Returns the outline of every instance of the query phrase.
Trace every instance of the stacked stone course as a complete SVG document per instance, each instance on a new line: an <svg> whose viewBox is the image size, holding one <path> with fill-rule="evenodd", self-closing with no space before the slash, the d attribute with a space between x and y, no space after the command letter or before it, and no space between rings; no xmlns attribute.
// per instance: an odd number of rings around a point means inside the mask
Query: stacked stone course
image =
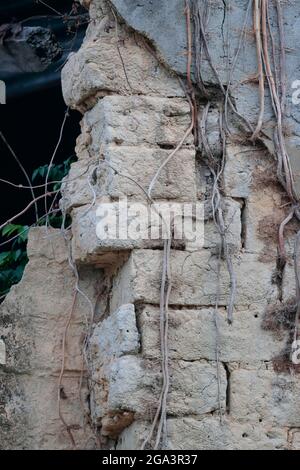
<svg viewBox="0 0 300 470"><path fill-rule="evenodd" d="M92 0L89 4L91 20L85 40L79 52L71 55L62 72L63 93L67 105L83 112L81 135L77 142L78 161L72 164L70 175L64 180L62 207L72 215L72 256L80 268L82 282L87 285L106 283L109 287L98 311L89 342L89 404L92 423L105 446L120 449L140 449L155 413L161 388L161 359L159 333L159 299L162 265L162 246L149 240L131 244L116 240L104 243L96 237L96 208L102 203L115 204L118 198L126 196L130 202L145 202L145 197L138 184L147 189L159 166L179 142L190 123L190 108L175 73L185 74L185 59L179 46L185 41L184 1L160 1L160 14L174 14L178 20L179 33L175 53L164 41L164 35L149 26L149 17L142 21L134 1L116 1ZM288 332L283 330L277 335L263 328L266 308L294 296L293 267L291 257L283 274L282 287L276 281L277 229L284 212L285 194L276 181L273 157L262 147L226 142L226 158L222 190L229 245L237 280L237 291L233 324L228 324L226 317L230 284L225 262L221 266L219 310L215 313L218 278L217 272L219 237L211 216L210 204L212 177L190 135L159 176L152 194L154 201L180 203L202 201L205 207L204 247L198 250L186 245L171 250L172 289L170 299L169 321L170 389L168 400L168 449L300 449L300 386L298 376L279 372L274 369L273 359L281 355L288 341ZM211 108L208 125L208 136L211 147L220 154L219 107L217 101ZM239 111L249 104L250 119L256 122L256 86L246 84L240 96L236 96ZM222 52L216 35L223 20L223 6L214 5L211 36L214 61ZM255 46L252 40L246 47L249 53L238 78L255 68ZM67 447L67 435L61 426L64 444L54 441L43 431L43 445L35 441L35 446ZM70 349L74 339L77 346L76 354L68 351L68 359L74 362L80 348L79 331L69 333ZM30 273L37 260L33 252L22 284L29 282L36 289L36 278L30 279ZM24 288L20 285L8 298L2 310L19 301ZM232 14L240 18L245 8L245 2L235 0ZM57 285L57 297L62 296L67 305L72 293ZM217 86L205 61L204 74L209 86ZM45 295L44 287L38 304L32 307L35 312L44 311ZM52 275L59 285L61 263ZM220 59L218 66L223 81L225 63ZM139 2L142 10L157 2ZM33 338L39 337L39 328L32 326ZM82 446L82 436L78 430L77 443ZM79 364L67 366L78 373ZM97 296L94 289L90 297L94 302ZM51 322L47 321L43 328L52 328ZM220 363L217 368L217 347ZM72 401L67 393L66 404ZM116 8L114 15L109 4ZM88 308L82 305L81 314ZM203 108L199 105L199 118Z"/></svg>

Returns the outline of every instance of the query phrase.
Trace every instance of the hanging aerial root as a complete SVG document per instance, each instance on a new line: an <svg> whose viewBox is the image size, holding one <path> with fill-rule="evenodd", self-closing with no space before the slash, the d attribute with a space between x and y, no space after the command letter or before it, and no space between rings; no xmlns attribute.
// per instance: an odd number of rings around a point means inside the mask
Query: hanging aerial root
<svg viewBox="0 0 300 470"><path fill-rule="evenodd" d="M187 86L188 84L187 94L189 95L192 102L192 109L191 111L193 114L192 118L194 134L195 145L198 146L198 128L197 124L198 118L197 104L193 85L191 77L192 63L192 41L191 18L191 11L190 7L189 0L185 0L185 13L186 17L187 37Z"/></svg>
<svg viewBox="0 0 300 470"><path fill-rule="evenodd" d="M296 312L294 329L294 333L293 337L294 343L298 340L299 335L299 331L300 309L300 270L299 272L300 266L300 230L299 230L296 236L295 242L294 255L294 267L296 283L296 301L297 307Z"/></svg>
<svg viewBox="0 0 300 470"><path fill-rule="evenodd" d="M226 101L234 115L236 115L239 120L247 132L253 133L253 126L246 117L239 113L236 107L231 98L227 92L223 84L219 74L216 67L213 62L208 45L207 34L205 28L205 19L200 7L200 2L194 0L193 7L193 20L194 24L199 26L201 35L199 38L195 37L195 41L200 41L200 44L198 48L203 46L203 50L209 65L213 73L222 92L224 97L228 96L227 97ZM247 8L246 17L247 19L249 8ZM194 26L194 31L196 31L198 27ZM242 36L243 36L244 32L244 28L243 26ZM229 128L228 126L227 132L229 132Z"/></svg>
<svg viewBox="0 0 300 470"><path fill-rule="evenodd" d="M264 94L264 74L263 69L262 50L261 27L261 10L262 12L261 4L261 0L254 0L253 17L253 24L255 35L258 67L259 93L259 108L260 108L257 125L252 135L251 140L256 140L261 130L263 122L264 112L264 103L265 99Z"/></svg>
<svg viewBox="0 0 300 470"><path fill-rule="evenodd" d="M278 180L288 195L290 208L289 212L280 225L278 237L278 259L281 271L286 262L284 235L286 225L295 217L300 221L300 214L299 199L294 188L294 178L284 136L284 115L286 103L286 55L284 22L281 0L274 0L279 34L279 60L276 55L276 46L271 26L268 0L249 0L243 25L236 52L229 71L227 89L223 84L209 50L206 28L207 2L195 0L193 2L192 14L194 26L194 48L196 52L195 63L195 72L196 82L202 97L207 97L201 72L201 56L203 52L221 90L225 98L224 113L224 122L221 127L222 139L224 143L227 136L232 137L228 115L228 110L238 117L247 133L246 138L251 142L258 140L262 137L265 111L265 86L269 89L275 120L274 135L273 139L277 163L277 176ZM239 113L230 95L233 73L245 38L247 21L251 7L253 11L253 26L255 37L257 64L257 75L255 76L259 83L259 111L255 129L247 118ZM236 284L231 257L226 240L226 229L222 212L220 184L224 162L225 148L223 152L223 156L221 164L211 150L207 139L205 125L210 104L209 101L202 114L202 118L198 126L199 133L207 164L213 174L214 180L212 203L214 220L220 234L222 248L231 280L231 292L228 310L228 319L232 320L232 314ZM298 325L300 314L300 277L295 265L295 274L299 289L298 312L295 329L298 335ZM296 253L300 242L297 236L294 256L294 260L300 258ZM270 58L269 47L271 47L272 61Z"/></svg>
<svg viewBox="0 0 300 470"><path fill-rule="evenodd" d="M65 364L66 356L65 352L66 346L66 342L68 330L71 323L72 318L75 309L77 297L77 291L75 290L73 295L73 299L69 314L64 330L63 334L62 347L62 356L61 367L58 381L57 392L58 396L57 400L58 406L58 414L61 421L64 427L67 432L71 442L73 448L76 448L75 440L72 433L72 429L70 425L68 425L65 419L61 409L61 399L63 392L62 382L65 369Z"/></svg>
<svg viewBox="0 0 300 470"><path fill-rule="evenodd" d="M261 0L262 33L263 55L264 63L274 111L276 118L276 139L277 143L276 147L278 150L278 173L281 181L285 188L290 199L294 202L295 198L293 184L293 177L288 154L287 154L283 132L283 115L282 102L279 97L277 91L279 87L276 84L272 70L271 65L268 47L267 22L268 0Z"/></svg>

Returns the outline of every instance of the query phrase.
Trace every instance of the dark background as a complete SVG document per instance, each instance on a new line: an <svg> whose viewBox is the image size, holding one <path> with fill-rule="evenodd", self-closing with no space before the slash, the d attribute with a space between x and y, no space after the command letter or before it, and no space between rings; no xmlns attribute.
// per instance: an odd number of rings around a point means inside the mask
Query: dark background
<svg viewBox="0 0 300 470"><path fill-rule="evenodd" d="M61 69L69 53L77 50L80 46L85 32L86 24L76 27L64 21L48 8L34 0L0 0L0 24L16 22L33 16L37 17L26 22L26 26L38 26L49 27L54 33L64 51L61 59L53 64L45 72L20 74L14 75L2 71L0 62L0 79L5 81L7 88L7 96L6 105L0 105L0 129L31 177L33 170L42 165L48 164L59 137L60 130L66 109L62 96L60 78ZM30 190L13 188L0 182L0 224L24 208L31 201ZM55 163L61 162L74 154L75 141L80 132L79 123L81 118L80 114L71 110L64 129L63 138L55 159ZM6 179L15 183L27 184L26 179L0 137L0 178ZM74 2L70 0L44 0L47 4L63 13L69 13ZM34 213L33 208L14 222L31 225L34 221ZM42 19L38 15L47 15ZM40 205L42 211L44 200ZM80 12L87 13L82 8Z"/></svg>

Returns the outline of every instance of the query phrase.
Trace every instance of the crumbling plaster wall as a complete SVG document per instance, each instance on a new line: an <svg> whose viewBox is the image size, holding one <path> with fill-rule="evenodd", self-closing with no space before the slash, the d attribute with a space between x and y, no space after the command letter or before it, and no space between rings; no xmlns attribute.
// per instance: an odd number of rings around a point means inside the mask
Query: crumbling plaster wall
<svg viewBox="0 0 300 470"><path fill-rule="evenodd" d="M95 432L104 448L139 449L148 432L156 410L161 388L161 359L159 329L159 302L162 265L162 246L159 241L138 241L99 240L96 236L96 208L102 203L115 204L119 197L127 196L129 203L145 201L140 185L147 189L159 166L176 146L191 123L190 107L176 74L186 75L186 27L183 0L111 0L83 1L89 8L91 19L82 48L70 57L62 72L63 91L66 104L83 112L82 129L76 147L78 159L64 182L62 208L72 216L71 257L79 267L80 281L95 307L84 374L88 376L88 391L82 390L91 419L84 424L84 417L74 390L82 371L82 346L87 330L83 320L90 310L86 299L81 297L78 314L69 331L66 372L62 406L78 447L98 447ZM168 398L168 436L166 447L176 449L300 449L300 377L289 371L285 350L289 343L289 332L280 326L275 333L266 328L266 311L270 305L280 305L295 296L292 256L294 226L287 235L288 262L278 281L277 262L277 228L285 214L286 196L276 177L276 166L272 152L272 109L267 100L264 125L265 145L226 140L226 160L222 184L223 203L229 245L237 280L237 290L233 324L228 324L226 316L230 284L225 262L221 264L219 310L215 312L217 285L219 236L212 220L211 207L212 175L201 157L204 148L196 148L191 134L160 174L152 194L154 201L201 202L205 205L204 247L198 250L187 243L171 249L172 289L169 302L169 362L171 383ZM67 266L67 247L58 261L56 250L50 255L48 244L31 239L29 246L30 261L22 283L13 289L1 309L1 318L9 318L7 338L3 335L7 355L3 371L6 383L13 380L12 394L4 393L4 430L0 440L2 447L66 448L70 445L65 428L58 419L55 387L60 368L55 358L61 357L61 339L72 300L74 279ZM237 47L239 32L248 3L244 0L233 0L229 12L222 1L211 2L212 10L208 24L211 52L223 85L228 81L228 64ZM247 80L255 75L257 67L254 36L249 32L233 79L232 96L240 112L255 126L258 106L257 85ZM222 150L219 126L220 86L204 58L203 77L208 88L215 91L207 122L207 133L210 146L219 157ZM300 17L300 5L284 5L288 44L295 45ZM297 150L299 139L299 110L290 105L286 120L292 130L288 145ZM288 97L291 103L291 80L297 77L300 62L291 49L287 57L289 70ZM46 388L48 414L39 412L46 399L35 383ZM11 356L18 358L24 355L26 364L11 365ZM43 241L50 235L37 229L31 236L41 233ZM202 98L199 108L200 118L206 102ZM219 375L217 364L217 347L219 351ZM53 240L62 235L54 231Z"/></svg>

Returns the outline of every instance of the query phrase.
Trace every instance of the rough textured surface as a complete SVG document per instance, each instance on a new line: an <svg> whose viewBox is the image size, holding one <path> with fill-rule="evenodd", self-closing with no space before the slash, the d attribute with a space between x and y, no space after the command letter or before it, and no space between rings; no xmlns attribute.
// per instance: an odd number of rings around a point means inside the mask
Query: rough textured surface
<svg viewBox="0 0 300 470"><path fill-rule="evenodd" d="M210 252L205 250L189 253L173 250L171 254L171 266L173 282L173 287L170 297L170 305L193 305L214 306L216 295L215 287L217 280L216 267L218 258L211 256ZM160 276L162 265L161 253L156 250L133 250L128 260L120 270L114 281L114 286L112 298L112 309L116 308L124 303L133 302L157 303L157 298L159 298ZM238 283L236 305L258 304L263 308L269 302L276 299L277 290L272 281L272 273L271 266L266 263L260 263L255 255L245 254L235 258L235 267ZM220 294L220 305L227 305L229 292L229 284L228 273L222 263Z"/></svg>
<svg viewBox="0 0 300 470"><path fill-rule="evenodd" d="M234 325L229 325L226 319L226 312L223 308L218 313L220 360L224 362L237 362L247 364L254 364L260 361L271 361L273 357L279 354L285 343L285 338L275 340L270 332L260 330L263 319L263 308L253 306L247 310L240 310L235 313ZM213 309L172 309L170 311L170 358L175 359L183 359L187 361L199 360L203 358L207 360L214 360L216 356L216 337L217 333ZM142 355L147 358L160 358L158 323L159 324L159 309L152 306L145 306L139 314L139 323L143 332L141 344L142 348Z"/></svg>
<svg viewBox="0 0 300 470"><path fill-rule="evenodd" d="M105 180L102 184L104 191L110 196L114 198L125 196L134 196L145 201L145 196L139 185L147 191L150 183L154 175L162 163L168 156L170 151L163 149L151 149L141 146L136 148L123 146L121 148L109 147L104 150L105 159L113 168L117 168L120 173L116 175L113 169L108 168ZM196 195L195 180L195 151L192 149L181 149L172 160L168 166L164 168L153 191L153 197L163 199L176 199L179 201L193 201Z"/></svg>
<svg viewBox="0 0 300 470"><path fill-rule="evenodd" d="M112 0L112 3L115 7L117 11L133 29L140 32L149 39L154 42L161 57L171 68L182 74L186 73L186 62L185 58L186 48L186 35L183 12L185 6L183 0L163 1L158 0L148 1ZM165 28L166 19L170 24L170 28ZM160 36L156 33L160 31ZM172 39L176 37L176 42Z"/></svg>
<svg viewBox="0 0 300 470"><path fill-rule="evenodd" d="M92 389L91 400L91 418L98 425L102 423L101 436L116 437L122 429L132 422L132 417L136 407L137 397L132 394L134 389L138 389L137 385L139 378L136 374L136 364L131 365L130 361L139 351L140 345L139 334L137 329L134 305L129 304L123 306L107 318L95 328L90 339L90 356ZM123 406L121 405L131 399L131 405ZM123 383L122 378L128 374L128 381Z"/></svg>
<svg viewBox="0 0 300 470"><path fill-rule="evenodd" d="M275 374L272 370L259 369L261 370L243 370L237 369L232 372L231 379L230 400L232 417L242 422L246 422L250 420L255 420L275 426L279 425L285 427L299 428L300 422L299 415L294 411L298 408L300 388L299 380L295 377Z"/></svg>
<svg viewBox="0 0 300 470"><path fill-rule="evenodd" d="M93 362L103 366L104 361L108 362L112 359L120 357L126 354L131 354L138 353L140 344L139 339L139 335L136 324L136 319L134 305L129 303L128 305L124 305L106 319L94 329L92 337L90 339L90 351L93 357Z"/></svg>
<svg viewBox="0 0 300 470"><path fill-rule="evenodd" d="M168 99L163 97L141 96L134 95L130 96L106 96L101 100L89 111L85 113L81 124L83 135L80 139L87 133L90 137L89 149L91 157L97 157L103 144L110 143L114 143L118 145L124 144L127 146L149 145L147 146L168 146L177 145L178 140L178 136L185 132L190 123L190 109L188 104L185 99ZM186 144L193 144L192 135L186 140Z"/></svg>
<svg viewBox="0 0 300 470"><path fill-rule="evenodd" d="M0 340L0 363L1 365L5 365L6 361L6 351L5 344L3 340Z"/></svg>
<svg viewBox="0 0 300 470"><path fill-rule="evenodd" d="M242 242L242 216L241 214L242 204L239 202L229 198L224 198L222 205L224 213L224 222L227 229L226 233L228 246L231 252L235 252L240 251ZM212 252L217 254L220 246L220 235L213 220L207 220L204 229L204 248L208 248L212 250ZM204 212L206 207L204 204Z"/></svg>
<svg viewBox="0 0 300 470"><path fill-rule="evenodd" d="M195 419L194 417L174 418L168 420L169 436L168 449L185 450L252 450L258 448L262 450L283 450L288 448L285 429L271 428L266 429L260 425L247 423L241 424L226 420L222 427L218 418L209 416L202 419ZM126 450L140 447L149 429L148 423L142 422L138 422L129 427L127 431L122 433L118 442L117 450Z"/></svg>
<svg viewBox="0 0 300 470"><path fill-rule="evenodd" d="M109 196L113 198L125 196L134 199L146 199L141 187L147 190L153 176L161 164L169 156L170 149L175 148L178 142L178 136L182 135L190 125L189 105L182 99L168 99L159 97L139 96L134 95L129 97L115 96L106 96L95 105L91 110L86 113L81 123L82 133L77 142L77 153L79 161L72 164L71 170L63 185L64 206L67 210L91 202L93 198L93 191L87 182L92 180L93 189L98 196ZM194 147L191 136L184 141L184 146L174 157L162 172L153 190L152 197L157 199L171 199L179 201L190 201L196 199L196 176ZM118 169L118 175L114 170Z"/></svg>
<svg viewBox="0 0 300 470"><path fill-rule="evenodd" d="M184 0L150 0L110 0L117 12L130 27L147 37L156 48L160 58L169 68L181 74L186 74L186 62L185 58L187 49L186 19L184 13L185 4ZM225 2L211 2L209 19L206 30L209 41L209 51L212 63L217 71L219 78L213 73L205 54L201 64L201 72L203 80L208 86L219 86L219 81L225 85L228 81L228 67L232 67L230 60L234 58L239 45L242 27L245 21L248 0L233 0L228 9ZM251 79L257 71L257 65L254 35L248 34L248 40L244 41L242 49L237 59L235 68L231 78L232 82L232 95L236 102L238 111L244 114L246 109L248 118L253 123L257 118L257 111L259 103L258 95L254 93ZM300 9L290 6L284 9L285 35L285 41L291 48L287 55L287 89L289 104L293 93L292 81L296 79L300 66L293 46L297 41L297 25L300 21ZM293 106L292 110L287 114L289 123L297 136L296 140L299 146L299 107ZM267 100L265 112L266 130L270 127L272 113L270 102ZM252 24L251 10L247 18L246 28L251 28ZM273 9L270 13L271 22L276 22ZM168 23L168 28L164 27ZM291 140L295 143L295 138Z"/></svg>
<svg viewBox="0 0 300 470"><path fill-rule="evenodd" d="M236 145L229 145L226 148L226 163L224 171L224 188L227 195L232 197L241 198L248 198L250 194L252 185L255 177L253 173L256 168L256 173L265 171L265 166L262 158L263 153L260 149L256 149L253 147L243 147Z"/></svg>
<svg viewBox="0 0 300 470"><path fill-rule="evenodd" d="M283 269L277 258L278 228L289 210L287 198L277 179L273 140L274 118L269 95L266 90L262 142L250 142L235 118L230 114L231 137L222 141L221 123L224 106L221 84L227 86L232 63L231 96L239 111L255 126L259 111L256 50L251 10L247 21L245 39L235 60L248 0L233 0L229 2L211 2L207 25L208 46L217 77L204 50L200 70L211 101L206 123L202 122L208 100L196 87L197 113L200 129L208 137L198 142L191 133L160 174L152 194L154 200L181 203L200 201L204 208L204 243L201 249L187 243L171 248L172 289L170 294L168 339L170 387L167 399L167 449L252 449L300 449L299 403L300 399L299 375L290 373L291 332L294 325L293 297L295 293L293 250L296 228L292 223L286 227L287 263ZM187 62L186 24L183 0L84 0L92 18L81 50L70 56L62 73L63 94L68 105L82 112L81 134L76 144L77 161L64 181L61 205L73 218L70 253L80 268L80 285L89 295L94 310L81 295L68 332L66 354L66 371L61 392L64 417L72 426L78 448L99 446L106 449L139 449L148 433L157 407L162 384L162 369L160 335L160 296L163 254L161 242L106 240L96 235L96 212L99 204L116 205L120 196L127 196L130 204L146 201L139 184L146 190L160 165L178 145L191 122L190 107L175 72L185 78ZM0 375L1 384L0 413L1 418L0 445L4 448L70 448L70 443L57 415L57 378L60 365L63 330L72 301L73 276L70 272L64 244L56 243L54 252L48 237L42 236L28 246L30 261L21 284L13 289L1 308ZM292 81L299 76L300 64L294 46L298 43L300 10L299 4L284 2L284 21L288 75L284 131L293 168L297 171L298 164L300 108L291 103ZM232 325L227 320L230 281L212 208L214 180L212 167L224 156L224 173L220 182L225 231L237 281L236 299ZM78 384L83 363L87 368L88 379L82 394L92 427L98 438L96 445L89 427L84 428L84 414L79 404ZM275 58L279 49L279 37L274 7L269 3ZM213 161L208 159L207 144L213 154ZM196 77L193 64L192 81Z"/></svg>
<svg viewBox="0 0 300 470"><path fill-rule="evenodd" d="M28 251L30 259L21 282L18 286L14 286L1 307L0 324L0 334L6 348L6 360L0 371L1 379L0 437L1 449L68 449L72 448L68 435L57 414L58 377L62 359L61 345L67 318L66 314L71 308L74 285L75 280L70 271L67 258L68 251L59 230L37 228L30 232ZM79 298L74 312L73 321L68 331L65 360L65 376L62 383L62 411L67 422L72 424L75 441L79 448L93 447L93 438L88 426L83 429L83 416L77 412L80 406L78 390L82 366L82 344L85 327L85 317L88 307L85 299ZM100 277L86 270L81 287L93 297L95 293L94 289ZM87 407L87 392L85 384L82 389L82 401Z"/></svg>
<svg viewBox="0 0 300 470"><path fill-rule="evenodd" d="M78 52L70 57L62 72L63 95L67 105L81 109L90 108L96 101L94 96L104 96L114 93L126 94L130 93L156 95L165 97L172 96L184 96L184 92L176 78L171 78L165 70L159 64L157 60L150 52L142 47L143 43L137 42L133 35L126 34L119 28L117 37L108 17L105 17L101 23L100 29L92 41L86 41ZM121 52L122 60L118 52L118 46ZM122 45L118 45L120 40Z"/></svg>
<svg viewBox="0 0 300 470"><path fill-rule="evenodd" d="M93 420L100 422L104 415L109 413L110 417L129 411L137 417L151 416L156 410L161 386L159 366L155 363L130 355L119 358L94 372L93 378L97 383L93 391L93 399L98 407L93 409ZM171 385L169 399L169 413L176 416L187 415L200 415L217 410L219 405L218 396L218 386L216 368L214 363L209 364L199 362L187 363L183 361L171 362L170 369ZM225 409L226 385L227 385L225 369L222 367L220 377L220 399L223 410ZM206 390L205 396L201 393Z"/></svg>
<svg viewBox="0 0 300 470"><path fill-rule="evenodd" d="M110 387L108 398L110 408L114 409L129 409L143 416L145 412L151 414L155 409L160 390L159 369L154 367L152 363L130 356L123 358L114 365L111 372ZM216 368L215 364L187 363L180 361L176 363L171 363L171 386L169 400L169 413L172 415L197 414L204 414L218 409ZM221 370L221 401L223 409L225 408L226 374L224 369ZM204 389L206 390L205 397L201 393Z"/></svg>
<svg viewBox="0 0 300 470"><path fill-rule="evenodd" d="M98 199L92 209L87 205L73 210L72 215L73 224L72 228L73 234L72 252L74 260L80 263L89 263L101 266L109 256L113 261L114 253L123 253L126 257L131 249L163 248L163 241L159 235L163 225L159 213L163 217L166 224L174 229L173 247L184 248L189 251L195 251L204 247L214 247L220 244L219 237L213 224L204 232L204 218L202 206L197 207L197 232L192 226L191 216L184 213L185 205L181 203L171 203L167 201L163 201L162 205L146 205L142 200L140 204L124 201L120 204L115 202L105 202ZM230 234L228 241L233 250L238 250L240 243L240 231L239 204L231 204L227 201L228 210L226 220L232 219ZM175 218L171 220L169 209ZM121 219L122 223L118 224Z"/></svg>

